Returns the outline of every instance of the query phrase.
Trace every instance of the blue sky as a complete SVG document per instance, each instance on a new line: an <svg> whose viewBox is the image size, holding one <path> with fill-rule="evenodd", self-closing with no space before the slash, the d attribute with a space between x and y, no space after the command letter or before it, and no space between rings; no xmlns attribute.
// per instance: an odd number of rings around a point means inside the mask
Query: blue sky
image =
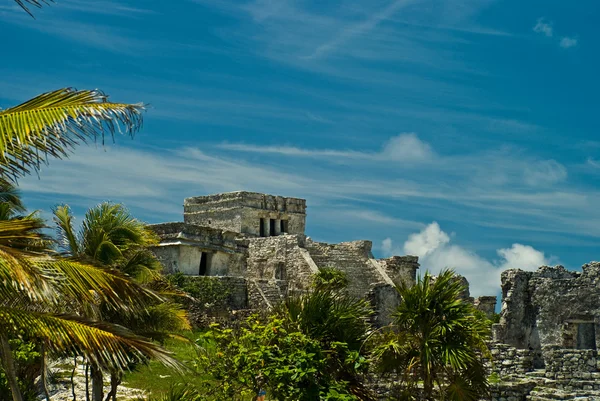
<svg viewBox="0 0 600 401"><path fill-rule="evenodd" d="M69 161L54 161L37 176L20 181L28 206L48 211L56 203L69 203L77 214L103 200L124 202L136 216L149 222L181 220L183 197L243 189L308 199L308 236L330 242L371 238L375 256L412 253L421 256L423 270L453 266L471 281L474 295L496 292L502 268L533 269L541 264L561 264L574 269L596 257L600 228L600 143L597 119L600 53L597 46L600 5L595 1L405 0L331 1L258 0L100 1L64 0L36 12L34 21L8 0L0 4L0 34L4 38L0 88L0 107L9 107L39 93L65 86L103 89L117 102L149 102L143 132L133 140L117 137L115 145L79 148Z"/></svg>

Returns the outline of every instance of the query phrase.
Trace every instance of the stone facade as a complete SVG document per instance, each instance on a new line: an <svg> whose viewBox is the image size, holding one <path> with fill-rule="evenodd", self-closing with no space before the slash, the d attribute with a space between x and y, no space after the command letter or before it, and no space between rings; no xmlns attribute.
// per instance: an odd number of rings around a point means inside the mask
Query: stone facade
<svg viewBox="0 0 600 401"><path fill-rule="evenodd" d="M268 309L289 295L305 291L310 287L314 276L320 268L331 267L345 272L348 279L348 291L352 296L368 299L376 311L374 322L380 326L389 323L392 309L398 305L399 299L395 286L401 283L414 284L419 263L416 256L396 256L386 259L377 260L373 257L371 241L356 241L331 244L314 241L305 235L306 200L248 192L234 192L184 199L184 222L158 224L151 226L161 239L160 245L153 249L168 273L181 272L190 276L208 276L235 277L245 280L247 296L247 308L258 309Z"/></svg>
<svg viewBox="0 0 600 401"><path fill-rule="evenodd" d="M600 340L599 332L600 312L600 263L593 262L583 266L581 272L569 271L562 266L542 266L537 271L509 270L502 273L502 306L500 323L493 326L493 338L495 343L492 347L494 362L491 368L502 380L494 385L492 401L509 400L509 393L518 400L544 401L549 400L600 400L600 375L597 350Z"/></svg>
<svg viewBox="0 0 600 401"><path fill-rule="evenodd" d="M254 236L272 236L284 233L293 234L305 234L306 202L302 199L277 196L248 192L232 192L220 194L187 198L184 202L184 222L189 224L246 234Z"/></svg>

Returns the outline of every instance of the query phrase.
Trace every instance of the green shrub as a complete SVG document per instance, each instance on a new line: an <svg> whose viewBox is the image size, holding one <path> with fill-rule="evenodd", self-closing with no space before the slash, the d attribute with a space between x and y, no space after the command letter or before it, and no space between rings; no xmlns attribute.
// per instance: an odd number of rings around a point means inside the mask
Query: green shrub
<svg viewBox="0 0 600 401"><path fill-rule="evenodd" d="M178 272L167 276L168 281L186 293L193 298L195 303L199 305L204 305L207 309L213 307L221 307L226 306L228 300L231 294L231 288L219 278L215 277L201 276L187 276L180 272Z"/></svg>
<svg viewBox="0 0 600 401"><path fill-rule="evenodd" d="M319 268L319 272L314 276L313 281L313 286L317 289L328 289L337 290L346 288L348 284L348 280L346 272L340 270L332 267L325 267L323 268Z"/></svg>
<svg viewBox="0 0 600 401"><path fill-rule="evenodd" d="M209 399L217 401L242 400L250 399L256 395L261 388L267 390L268 399L307 401L325 400L330 401L353 401L358 399L348 391L348 387L344 381L338 380L328 373L329 359L339 352L347 352L346 344L336 343L338 349L324 350L319 341L308 337L277 316L271 316L263 323L255 316L248 319L245 325L237 330L223 329L215 325L198 339L198 343L205 351L201 353L197 365L199 373L208 376L199 392Z"/></svg>

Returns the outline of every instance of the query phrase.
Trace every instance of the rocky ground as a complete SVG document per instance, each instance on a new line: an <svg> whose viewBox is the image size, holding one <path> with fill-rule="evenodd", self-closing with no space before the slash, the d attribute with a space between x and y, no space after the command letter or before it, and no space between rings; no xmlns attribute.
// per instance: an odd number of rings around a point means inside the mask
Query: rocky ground
<svg viewBox="0 0 600 401"><path fill-rule="evenodd" d="M74 401L72 386L70 378L71 372L59 367L50 367L50 373L51 381L48 385L51 401ZM85 388L85 365L78 365L73 381L75 384L75 401L86 401ZM146 399L146 395L143 390L128 388L123 386L119 386L118 391L118 401L124 401L131 400L140 401ZM104 392L105 396L110 390L109 383L106 380ZM46 400L43 395L38 398L41 400Z"/></svg>

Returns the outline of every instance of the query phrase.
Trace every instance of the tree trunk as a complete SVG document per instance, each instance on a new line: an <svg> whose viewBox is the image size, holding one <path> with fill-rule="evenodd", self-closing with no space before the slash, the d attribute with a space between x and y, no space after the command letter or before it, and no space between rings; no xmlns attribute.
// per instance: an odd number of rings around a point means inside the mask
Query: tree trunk
<svg viewBox="0 0 600 401"><path fill-rule="evenodd" d="M13 358L10 346L8 339L4 334L0 334L0 357L7 379L12 395L13 401L24 401L19 387Z"/></svg>
<svg viewBox="0 0 600 401"><path fill-rule="evenodd" d="M89 366L90 368L89 362L86 361L85 374L85 395L86 401L90 401L89 384Z"/></svg>
<svg viewBox="0 0 600 401"><path fill-rule="evenodd" d="M92 365L91 368L92 390L92 401L104 401L103 396L103 375L101 369L94 365Z"/></svg>
<svg viewBox="0 0 600 401"><path fill-rule="evenodd" d="M113 372L112 374L111 372L111 389L106 398L105 401L110 401L112 398L112 401L117 401L117 396L118 386L121 384L122 380L122 373L117 373Z"/></svg>
<svg viewBox="0 0 600 401"><path fill-rule="evenodd" d="M77 364L78 360L76 355L74 358L74 366L71 375L71 387L73 399L73 401L76 401L77 399L76 395L75 388L74 378L76 371L78 365Z"/></svg>
<svg viewBox="0 0 600 401"><path fill-rule="evenodd" d="M44 343L42 342L40 346L41 350L41 381L42 387L46 400L46 401L50 401L50 397L49 392L47 385L47 356L46 347Z"/></svg>

